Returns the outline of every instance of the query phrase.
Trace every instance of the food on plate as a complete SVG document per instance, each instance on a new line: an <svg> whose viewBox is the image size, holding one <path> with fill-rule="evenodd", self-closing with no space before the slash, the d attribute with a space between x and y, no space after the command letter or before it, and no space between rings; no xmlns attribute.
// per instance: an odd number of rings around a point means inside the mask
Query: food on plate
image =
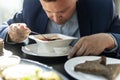
<svg viewBox="0 0 120 80"><path fill-rule="evenodd" d="M108 74L107 72L106 78L107 76L109 80L115 80L115 78L119 75L120 71L120 64L109 64L107 65L106 65L108 69Z"/></svg>
<svg viewBox="0 0 120 80"><path fill-rule="evenodd" d="M74 70L77 72L80 71L82 72L95 74L98 75L96 74L100 75L104 75L104 74L107 69L103 64L100 63L103 63L104 60L98 59L99 60L89 61L84 62L86 63L81 63L75 66Z"/></svg>
<svg viewBox="0 0 120 80"><path fill-rule="evenodd" d="M14 66L9 67L4 70L3 69L2 76L3 80L61 80L60 76L55 72L51 71L46 71L39 67L34 65L19 64Z"/></svg>
<svg viewBox="0 0 120 80"><path fill-rule="evenodd" d="M88 73L89 74L100 75L105 77L109 80L115 80L115 79L118 75L120 72L120 64L106 64L106 57L103 57L103 55L100 59L91 61L86 61L83 63L77 64L74 68L75 71L78 72Z"/></svg>
<svg viewBox="0 0 120 80"><path fill-rule="evenodd" d="M3 51L4 45L4 41L1 37L0 40L0 56L3 55Z"/></svg>
<svg viewBox="0 0 120 80"><path fill-rule="evenodd" d="M33 77L37 75L37 71L38 72L42 70L38 67L31 65L27 65L17 64L19 65L12 66L5 69L2 73L3 78L6 80L24 80L24 77L28 76L32 78L34 79L32 80L35 80ZM31 80L33 79L29 79L27 80Z"/></svg>
<svg viewBox="0 0 120 80"><path fill-rule="evenodd" d="M20 63L21 58L20 57L15 55L12 55L8 57L4 57L4 56L0 58L0 68L7 68L7 67L16 65Z"/></svg>
<svg viewBox="0 0 120 80"><path fill-rule="evenodd" d="M61 76L57 76L59 75L55 73L57 72L51 71L43 71L45 72L41 72L39 75L39 80L63 80L59 77Z"/></svg>

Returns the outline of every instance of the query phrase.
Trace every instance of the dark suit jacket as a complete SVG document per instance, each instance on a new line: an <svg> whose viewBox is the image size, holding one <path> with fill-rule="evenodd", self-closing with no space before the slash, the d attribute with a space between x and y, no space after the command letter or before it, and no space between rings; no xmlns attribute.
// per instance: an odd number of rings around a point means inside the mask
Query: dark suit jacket
<svg viewBox="0 0 120 80"><path fill-rule="evenodd" d="M115 38L118 44L118 48L115 52L109 53L101 53L104 55L112 57L120 58L120 25L120 21L118 17L118 16L113 17L113 4L112 0L78 0L76 7L77 12L78 16L79 27L81 36L91 35L92 34L105 32L103 33L111 33ZM16 13L13 19L12 19L7 22L10 26L10 24L14 23L23 22L21 23L26 23L29 28L34 31L41 33L45 33L46 28L47 26L48 20L49 20L40 3L39 0L24 0L23 7L23 8L22 12ZM0 31L0 37L5 38L7 31L7 27L8 25L2 25Z"/></svg>

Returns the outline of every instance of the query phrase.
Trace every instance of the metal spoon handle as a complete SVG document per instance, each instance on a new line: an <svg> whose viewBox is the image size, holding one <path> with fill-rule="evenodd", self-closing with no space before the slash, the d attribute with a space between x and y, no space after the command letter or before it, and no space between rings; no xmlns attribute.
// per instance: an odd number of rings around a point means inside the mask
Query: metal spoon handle
<svg viewBox="0 0 120 80"><path fill-rule="evenodd" d="M39 33L32 31L30 32L37 35L41 35L44 39L49 40L47 37Z"/></svg>
<svg viewBox="0 0 120 80"><path fill-rule="evenodd" d="M42 35L42 34L32 31L30 32L37 35Z"/></svg>

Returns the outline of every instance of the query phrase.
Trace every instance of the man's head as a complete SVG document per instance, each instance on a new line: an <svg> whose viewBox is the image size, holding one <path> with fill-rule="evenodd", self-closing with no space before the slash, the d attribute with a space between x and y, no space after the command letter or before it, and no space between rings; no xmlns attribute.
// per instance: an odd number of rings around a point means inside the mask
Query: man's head
<svg viewBox="0 0 120 80"><path fill-rule="evenodd" d="M44 0L42 1L50 2L53 1L57 1L55 0Z"/></svg>
<svg viewBox="0 0 120 80"><path fill-rule="evenodd" d="M55 23L59 24L63 24L71 18L76 8L76 1L78 0L40 0L41 4L42 4L43 8L44 9L46 13L49 18L50 19L54 21Z"/></svg>

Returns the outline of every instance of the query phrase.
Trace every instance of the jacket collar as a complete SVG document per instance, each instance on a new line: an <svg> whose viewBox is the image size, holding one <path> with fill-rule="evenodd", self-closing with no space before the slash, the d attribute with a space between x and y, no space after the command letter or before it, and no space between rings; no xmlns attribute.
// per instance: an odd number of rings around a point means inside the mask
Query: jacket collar
<svg viewBox="0 0 120 80"><path fill-rule="evenodd" d="M88 14L90 13L87 13L87 10L85 5L84 0L78 0L77 4L76 5L77 12L78 20L79 27L81 36L85 36L90 34L91 32L90 23Z"/></svg>
<svg viewBox="0 0 120 80"><path fill-rule="evenodd" d="M40 32L41 34L45 33L48 22L48 18L45 12L43 11L45 10L41 10L39 14L35 24L36 25L35 28L37 29L33 29L37 31L35 32Z"/></svg>

